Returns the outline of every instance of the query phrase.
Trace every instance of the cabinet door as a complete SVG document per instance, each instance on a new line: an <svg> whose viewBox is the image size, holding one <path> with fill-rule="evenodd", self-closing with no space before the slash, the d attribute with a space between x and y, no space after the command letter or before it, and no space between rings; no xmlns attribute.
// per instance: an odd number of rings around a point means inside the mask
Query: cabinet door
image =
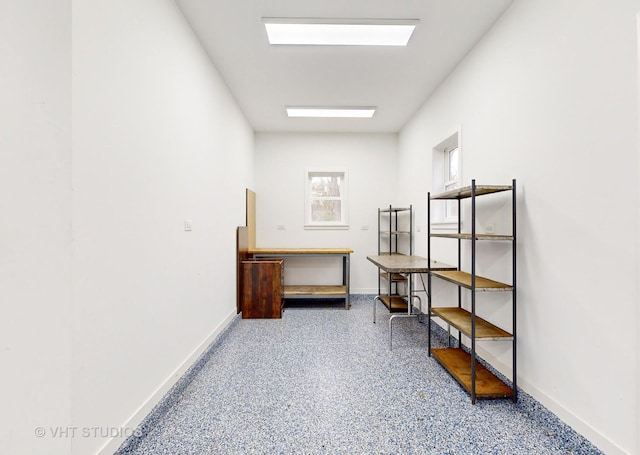
<svg viewBox="0 0 640 455"><path fill-rule="evenodd" d="M282 260L251 260L242 262L243 275L242 292L242 318L281 318L282 308Z"/></svg>

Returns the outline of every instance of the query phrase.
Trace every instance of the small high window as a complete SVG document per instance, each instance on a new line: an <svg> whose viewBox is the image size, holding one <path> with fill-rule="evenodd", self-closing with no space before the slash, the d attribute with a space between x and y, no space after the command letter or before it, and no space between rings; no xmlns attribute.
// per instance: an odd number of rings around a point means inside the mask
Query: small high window
<svg viewBox="0 0 640 455"><path fill-rule="evenodd" d="M433 179L432 194L437 194L457 189L461 187L461 157L460 132L458 131L445 139L432 149L432 163ZM458 222L458 208L457 201L449 200L433 205L432 224L446 224Z"/></svg>
<svg viewBox="0 0 640 455"><path fill-rule="evenodd" d="M459 148L457 145L453 148L444 150L445 158L445 170L444 192L454 190L460 187L459 172ZM445 206L445 211L444 222L456 222L458 217L458 206L454 201L450 201Z"/></svg>

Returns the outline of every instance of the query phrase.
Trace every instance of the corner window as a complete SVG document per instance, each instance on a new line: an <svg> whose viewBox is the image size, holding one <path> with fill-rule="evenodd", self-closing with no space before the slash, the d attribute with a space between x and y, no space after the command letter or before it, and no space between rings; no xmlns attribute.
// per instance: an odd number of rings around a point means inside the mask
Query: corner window
<svg viewBox="0 0 640 455"><path fill-rule="evenodd" d="M306 171L305 186L305 227L310 229L321 228L348 229L348 223L347 216L348 210L348 200L347 171L341 171L322 172L318 171Z"/></svg>
<svg viewBox="0 0 640 455"><path fill-rule="evenodd" d="M444 151L445 157L444 159L445 163L444 170L445 174L444 189L443 187L444 192L454 190L460 187L459 170L459 148L456 143L455 148L445 149ZM445 206L444 222L457 222L458 216L458 206L456 201L448 201Z"/></svg>
<svg viewBox="0 0 640 455"><path fill-rule="evenodd" d="M461 156L460 131L457 131L432 148L432 163L433 179L432 194L437 194L457 189L461 187ZM432 224L437 224L442 225L447 228L451 224L457 224L458 220L458 205L456 200L439 201L433 205L432 220Z"/></svg>

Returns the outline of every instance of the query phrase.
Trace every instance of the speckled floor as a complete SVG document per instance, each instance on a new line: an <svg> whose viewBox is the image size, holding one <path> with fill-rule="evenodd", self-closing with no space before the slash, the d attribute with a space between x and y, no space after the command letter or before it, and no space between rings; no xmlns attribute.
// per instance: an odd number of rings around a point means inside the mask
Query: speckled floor
<svg viewBox="0 0 640 455"><path fill-rule="evenodd" d="M342 303L334 305L303 305L287 308L281 320L237 319L191 369L140 427L141 437L126 441L117 454L520 454L597 454L601 452L525 393L520 393L517 405L508 400L480 400L472 406L469 397L435 360L426 355L426 325L413 318L395 319L393 351L388 348L388 313L384 307L378 307L376 324L372 323L373 296L353 296L351 310L346 311ZM440 340L434 340L435 346L444 342L444 331Z"/></svg>

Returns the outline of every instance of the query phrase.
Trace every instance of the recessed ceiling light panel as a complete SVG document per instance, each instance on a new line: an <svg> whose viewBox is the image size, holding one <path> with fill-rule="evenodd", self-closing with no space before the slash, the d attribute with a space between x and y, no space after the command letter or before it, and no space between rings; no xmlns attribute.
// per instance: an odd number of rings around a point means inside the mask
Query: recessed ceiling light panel
<svg viewBox="0 0 640 455"><path fill-rule="evenodd" d="M399 20L323 19L277 18L263 18L269 41L271 45L327 45L368 46L406 46L418 22L417 20Z"/></svg>
<svg viewBox="0 0 640 455"><path fill-rule="evenodd" d="M371 118L374 114L377 108L373 107L294 107L290 106L286 108L287 116L292 118L296 117L317 118Z"/></svg>

